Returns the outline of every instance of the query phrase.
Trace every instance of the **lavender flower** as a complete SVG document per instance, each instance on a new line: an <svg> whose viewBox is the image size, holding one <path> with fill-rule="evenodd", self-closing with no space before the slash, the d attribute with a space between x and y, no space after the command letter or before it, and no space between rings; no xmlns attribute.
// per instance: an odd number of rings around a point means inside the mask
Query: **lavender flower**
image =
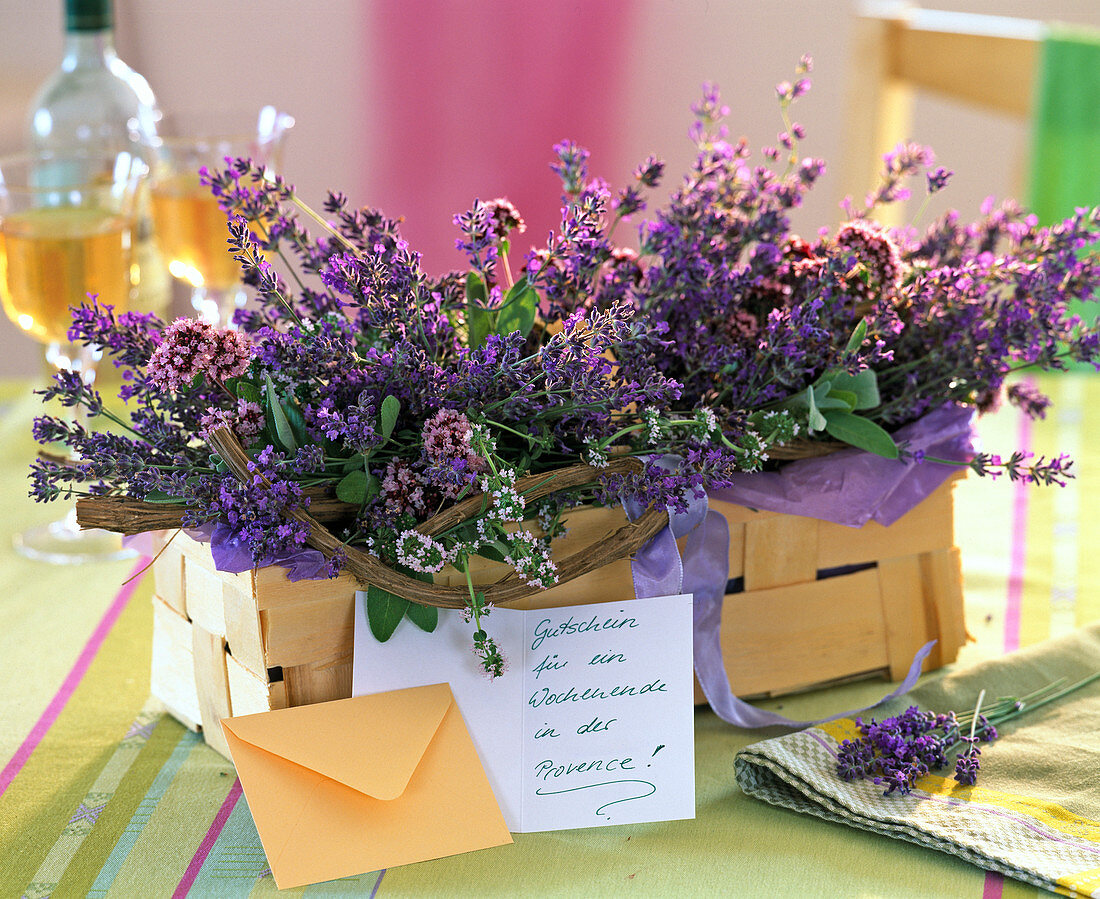
<svg viewBox="0 0 1100 899"><path fill-rule="evenodd" d="M1100 678L1099 673L1067 686L1063 678L1018 699L1013 697L999 699L986 708L987 715L980 714L986 691L979 692L974 711L961 715L951 712L938 714L911 706L900 715L887 718L880 722L858 718L854 721L862 736L858 739L841 741L837 750L837 775L844 780L870 779L875 785L885 785L885 796L898 791L903 795L910 793L919 778L945 767L951 754L956 753L954 779L964 786L974 786L980 769L980 743L990 743L1000 736L994 723L1008 722L1025 713L1060 699Z"/></svg>

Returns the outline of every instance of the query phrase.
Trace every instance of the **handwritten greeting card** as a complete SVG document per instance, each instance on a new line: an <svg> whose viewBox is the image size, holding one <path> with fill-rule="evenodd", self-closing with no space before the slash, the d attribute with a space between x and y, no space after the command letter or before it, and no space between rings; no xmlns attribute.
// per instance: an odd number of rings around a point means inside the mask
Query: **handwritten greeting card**
<svg viewBox="0 0 1100 899"><path fill-rule="evenodd" d="M686 595L525 611L497 608L483 622L510 662L505 674L490 681L471 648L471 626L458 611L440 610L438 629L430 635L404 621L389 641L380 644L369 631L361 594L356 603L353 696L436 683L449 683L511 832L528 832L691 818L695 815L691 597Z"/></svg>

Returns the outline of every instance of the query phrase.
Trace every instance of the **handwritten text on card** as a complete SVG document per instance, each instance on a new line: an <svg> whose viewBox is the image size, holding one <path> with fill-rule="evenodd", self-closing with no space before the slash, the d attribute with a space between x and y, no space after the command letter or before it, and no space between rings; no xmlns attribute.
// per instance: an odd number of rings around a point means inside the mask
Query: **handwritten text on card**
<svg viewBox="0 0 1100 899"><path fill-rule="evenodd" d="M693 727L690 596L678 596L527 611L495 609L487 623L511 664L504 676L488 682L469 647L469 626L458 612L442 612L434 635L403 625L389 642L380 645L370 634L360 606L357 612L353 692L359 694L437 682L450 683L512 831L536 831L694 817Z"/></svg>

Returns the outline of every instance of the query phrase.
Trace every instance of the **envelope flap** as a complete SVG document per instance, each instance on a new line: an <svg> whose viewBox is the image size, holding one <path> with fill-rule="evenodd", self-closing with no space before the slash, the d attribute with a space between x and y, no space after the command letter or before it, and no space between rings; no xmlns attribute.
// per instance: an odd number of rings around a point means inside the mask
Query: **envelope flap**
<svg viewBox="0 0 1100 899"><path fill-rule="evenodd" d="M222 726L244 741L378 799L395 799L403 793L454 700L450 687L445 683L277 710L222 720Z"/></svg>

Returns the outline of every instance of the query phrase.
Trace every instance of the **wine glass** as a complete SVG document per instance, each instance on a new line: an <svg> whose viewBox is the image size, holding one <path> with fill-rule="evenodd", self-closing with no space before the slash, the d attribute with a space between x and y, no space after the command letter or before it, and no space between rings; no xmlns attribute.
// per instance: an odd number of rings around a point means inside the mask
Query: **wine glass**
<svg viewBox="0 0 1100 899"><path fill-rule="evenodd" d="M27 334L45 345L49 366L77 371L87 385L94 383L98 351L68 343L69 307L81 304L91 293L120 312L130 307L138 276L133 260L132 237L135 224L137 188L149 169L140 158L126 151L112 153L43 151L0 158L0 300L8 317ZM122 546L119 535L99 530L82 530L77 526L74 506L63 519L25 531L14 538L15 549L24 556L54 563L72 563L121 558L135 554Z"/></svg>
<svg viewBox="0 0 1100 899"><path fill-rule="evenodd" d="M163 136L156 138L151 187L152 209L158 243L172 275L192 288L191 304L201 319L218 326L231 326L235 311L244 305L246 298L240 279L240 266L227 247L226 217L208 187L200 184L199 168L223 169L227 158L251 158L253 162L272 171L279 170L285 136L295 119L269 105L262 108L251 126L246 115L208 112L168 115L162 123Z"/></svg>

